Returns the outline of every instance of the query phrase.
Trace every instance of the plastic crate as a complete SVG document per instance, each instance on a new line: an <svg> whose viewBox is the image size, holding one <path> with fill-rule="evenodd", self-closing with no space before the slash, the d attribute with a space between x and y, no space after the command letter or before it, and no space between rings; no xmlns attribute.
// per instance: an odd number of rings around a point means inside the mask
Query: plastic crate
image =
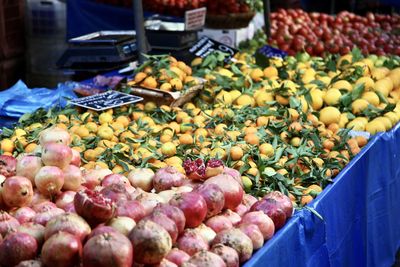
<svg viewBox="0 0 400 267"><path fill-rule="evenodd" d="M19 79L24 79L25 65L24 57L15 57L17 58L13 58L0 61L0 90L2 90L7 89L15 84Z"/></svg>
<svg viewBox="0 0 400 267"><path fill-rule="evenodd" d="M54 0L27 0L27 32L29 37L42 38L55 38L60 37L66 39L66 4L64 1Z"/></svg>
<svg viewBox="0 0 400 267"><path fill-rule="evenodd" d="M24 0L0 0L0 60L2 60L18 56L24 53L25 46L24 27Z"/></svg>

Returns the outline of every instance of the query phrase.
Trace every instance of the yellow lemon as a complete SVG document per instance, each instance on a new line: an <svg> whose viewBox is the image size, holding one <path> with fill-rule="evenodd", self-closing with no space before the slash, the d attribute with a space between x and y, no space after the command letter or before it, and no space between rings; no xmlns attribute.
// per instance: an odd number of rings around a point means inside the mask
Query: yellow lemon
<svg viewBox="0 0 400 267"><path fill-rule="evenodd" d="M235 103L239 106L249 106L253 107L255 106L255 102L254 98L249 95L245 94L240 95L235 101Z"/></svg>
<svg viewBox="0 0 400 267"><path fill-rule="evenodd" d="M326 125L328 125L332 123L339 123L341 113L340 112L337 108L333 107L324 107L320 112L319 120L325 124Z"/></svg>
<svg viewBox="0 0 400 267"><path fill-rule="evenodd" d="M352 109L352 113L354 114L358 114L365 110L368 107L369 103L367 100L363 99L356 99L351 105Z"/></svg>
<svg viewBox="0 0 400 267"><path fill-rule="evenodd" d="M99 120L100 124L105 124L110 123L114 120L113 119L112 115L106 112L104 112L99 115Z"/></svg>
<svg viewBox="0 0 400 267"><path fill-rule="evenodd" d="M326 105L330 105L331 106L339 104L340 98L342 95L339 89L333 88L332 88L328 90L323 98Z"/></svg>
<svg viewBox="0 0 400 267"><path fill-rule="evenodd" d="M371 104L375 106L378 106L380 102L380 100L378 96L375 92L370 91L368 92L363 93L362 98L363 99L364 99L370 103Z"/></svg>
<svg viewBox="0 0 400 267"><path fill-rule="evenodd" d="M335 82L332 86L334 88L347 90L345 91L352 91L353 88L351 84L346 80L339 80Z"/></svg>
<svg viewBox="0 0 400 267"><path fill-rule="evenodd" d="M380 121L376 120L374 120L370 122L365 126L365 130L370 133L373 134L375 134L379 132L384 132L386 129L385 125Z"/></svg>

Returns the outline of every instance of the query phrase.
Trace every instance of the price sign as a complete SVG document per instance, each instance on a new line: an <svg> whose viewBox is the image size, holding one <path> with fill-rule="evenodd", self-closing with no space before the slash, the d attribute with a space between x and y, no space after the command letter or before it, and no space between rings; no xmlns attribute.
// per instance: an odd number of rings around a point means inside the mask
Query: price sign
<svg viewBox="0 0 400 267"><path fill-rule="evenodd" d="M190 10L185 12L185 29L186 31L195 30L200 28L204 26L205 22L206 14L206 9L204 6L203 8L193 9L195 10Z"/></svg>
<svg viewBox="0 0 400 267"><path fill-rule="evenodd" d="M276 57L285 58L288 54L284 51L278 49L267 45L265 45L257 51L259 53L265 56L270 57Z"/></svg>
<svg viewBox="0 0 400 267"><path fill-rule="evenodd" d="M197 57L201 57L203 58L205 57L214 51L219 51L228 54L228 58L230 59L239 51L236 49L231 47L217 41L211 39L205 36L204 36L194 45L188 51Z"/></svg>
<svg viewBox="0 0 400 267"><path fill-rule="evenodd" d="M100 111L129 104L135 103L143 100L143 98L136 96L116 91L111 90L106 92L86 97L76 99L69 101L74 105L86 108L97 111Z"/></svg>

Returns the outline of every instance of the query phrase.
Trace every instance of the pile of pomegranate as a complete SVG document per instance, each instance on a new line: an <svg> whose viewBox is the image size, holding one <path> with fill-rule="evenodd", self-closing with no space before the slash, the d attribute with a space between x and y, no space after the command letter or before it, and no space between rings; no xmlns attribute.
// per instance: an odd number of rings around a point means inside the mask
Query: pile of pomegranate
<svg viewBox="0 0 400 267"><path fill-rule="evenodd" d="M40 134L40 145L34 153L21 155L16 159L11 156L0 156L0 266L82 266L86 267L119 266L123 267L140 266L238 266L248 260L254 251L263 246L293 213L292 203L288 197L278 192L271 192L259 200L243 191L239 172L224 166L220 160L188 160L184 162L185 175L170 167L159 169L155 172L147 168L133 169L126 178L107 169L84 170L80 168L80 154L69 147L71 138L65 130L51 127Z"/></svg>

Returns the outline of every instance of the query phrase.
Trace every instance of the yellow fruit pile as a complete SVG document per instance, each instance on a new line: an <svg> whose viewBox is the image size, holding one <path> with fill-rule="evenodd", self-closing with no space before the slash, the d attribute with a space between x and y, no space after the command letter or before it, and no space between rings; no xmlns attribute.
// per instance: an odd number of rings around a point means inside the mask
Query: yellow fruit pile
<svg viewBox="0 0 400 267"><path fill-rule="evenodd" d="M192 86L198 83L198 80L192 76L192 71L191 67L187 65L182 61L177 61L174 57L170 56L161 59L157 57L152 57L146 64L141 67L137 69L133 79L127 83L132 86L139 85L143 87L155 89L159 89L165 91L171 92L176 91L180 91L184 90L185 86Z"/></svg>

